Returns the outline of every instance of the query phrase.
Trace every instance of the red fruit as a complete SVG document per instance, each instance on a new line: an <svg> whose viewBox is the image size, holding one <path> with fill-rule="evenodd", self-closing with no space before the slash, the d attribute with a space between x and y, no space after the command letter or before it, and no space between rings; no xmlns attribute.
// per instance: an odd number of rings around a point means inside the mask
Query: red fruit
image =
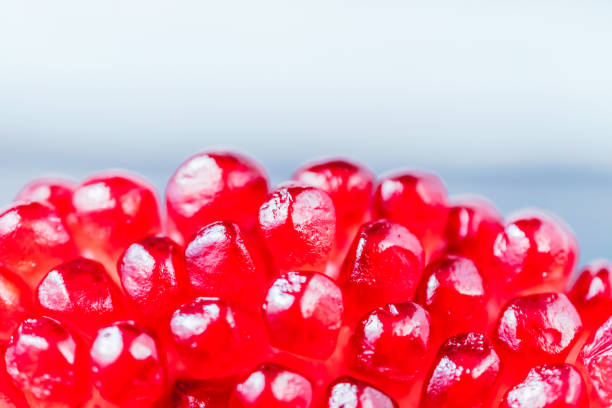
<svg viewBox="0 0 612 408"><path fill-rule="evenodd" d="M444 330L436 330L446 338L452 334L473 330L486 331L488 316L487 310L488 290L486 282L472 261L463 257L452 255L447 255L430 264L426 269L417 293L417 301L423 305L431 315L433 326Z"/></svg>
<svg viewBox="0 0 612 408"><path fill-rule="evenodd" d="M420 406L422 408L477 408L489 406L487 401L491 398L491 391L500 371L500 359L487 340L485 336L479 333L468 333L450 337L440 349L434 366L426 381Z"/></svg>
<svg viewBox="0 0 612 408"><path fill-rule="evenodd" d="M420 172L400 172L385 177L380 180L374 195L374 208L375 216L379 218L385 218L403 225L409 229L420 240L429 257L434 254L443 246L443 237L448 215L446 190L441 180L436 175Z"/></svg>
<svg viewBox="0 0 612 408"><path fill-rule="evenodd" d="M79 258L58 266L47 274L37 287L35 296L38 306L44 314L54 317L73 328L77 328L90 336L101 326L124 317L124 307L121 293L100 263L83 258Z"/></svg>
<svg viewBox="0 0 612 408"><path fill-rule="evenodd" d="M17 204L0 214L0 267L10 270L18 274L31 286L35 287L43 275L56 265L76 257L78 253L73 241L57 212L47 205L35 202L24 204Z"/></svg>
<svg viewBox="0 0 612 408"><path fill-rule="evenodd" d="M570 364L558 364L556 365L545 365L536 367L530 370L525 380L515 386L506 393L499 408L589 408L589 402L585 384L578 370Z"/></svg>
<svg viewBox="0 0 612 408"><path fill-rule="evenodd" d="M259 260L255 258L256 253L247 244L246 239L239 227L233 223L225 221L218 221L203 227L188 244L185 253L187 273L192 287L199 296L215 296L230 301L245 304L261 304L265 287L266 274Z"/></svg>
<svg viewBox="0 0 612 408"><path fill-rule="evenodd" d="M15 201L33 202L32 201L44 203L54 208L63 220L74 210L72 204L72 196L77 184L69 180L55 179L39 179L32 181L23 187L16 196Z"/></svg>
<svg viewBox="0 0 612 408"><path fill-rule="evenodd" d="M569 294L570 298L581 314L584 324L590 328L598 327L602 323L612 314L612 263L606 260L596 260L583 268L578 278Z"/></svg>
<svg viewBox="0 0 612 408"><path fill-rule="evenodd" d="M0 268L0 341L7 340L19 324L30 312L32 308L32 294L30 289L21 278L9 271Z"/></svg>
<svg viewBox="0 0 612 408"><path fill-rule="evenodd" d="M268 193L267 178L265 172L254 160L238 154L223 152L198 153L189 158L178 168L169 181L166 190L166 202L168 214L168 227L172 237L180 243L186 242L202 227L212 222L225 220L234 222L247 230L255 226L258 208Z"/></svg>
<svg viewBox="0 0 612 408"><path fill-rule="evenodd" d="M401 225L385 220L377 220L362 226L353 242L343 266L339 281L346 298L347 310L352 318L361 316L372 309L388 303L404 302L413 298L424 267L424 255L422 247L417 238Z"/></svg>
<svg viewBox="0 0 612 408"><path fill-rule="evenodd" d="M170 398L170 407L175 408L227 408L232 389L227 386L227 384L216 381L189 380L188 379L175 381Z"/></svg>
<svg viewBox="0 0 612 408"><path fill-rule="evenodd" d="M166 381L166 374L162 355L160 355L158 340L145 329L132 322L126 321L114 323L100 329L91 347L90 354L92 362L92 372L93 382L103 398L120 406L150 407L152 403L161 397L165 391Z"/></svg>
<svg viewBox="0 0 612 408"><path fill-rule="evenodd" d="M556 291L563 290L574 268L578 251L577 244L571 232L562 222L547 214L536 211L523 211L510 218L503 231L498 234L494 243L492 264L497 274L496 281L500 282L506 292L515 292L527 289L531 293L545 291Z"/></svg>
<svg viewBox="0 0 612 408"><path fill-rule="evenodd" d="M516 356L532 366L541 362L553 362L562 361L576 340L582 329L582 323L578 313L570 301L564 294L552 293L544 293L515 298L507 305L500 315L495 335L496 342L506 351Z"/></svg>
<svg viewBox="0 0 612 408"><path fill-rule="evenodd" d="M230 401L229 408L307 408L311 407L313 396L313 389L310 381L305 378L301 375L281 366L269 363L265 363L249 374L247 378L236 386Z"/></svg>
<svg viewBox="0 0 612 408"><path fill-rule="evenodd" d="M159 210L154 190L147 182L134 176L121 173L106 172L91 177L80 185L75 191L72 200L75 210L74 214L68 218L68 224L78 245L86 256L95 258L106 264L108 269L113 271L120 255L130 244L144 237L159 233L161 228Z"/></svg>
<svg viewBox="0 0 612 408"><path fill-rule="evenodd" d="M424 367L426 356L430 348L430 319L428 313L420 306L414 303L408 302L399 304L389 304L373 311L365 317L357 326L350 341L352 360L356 368L375 376L381 376L397 380L410 380Z"/></svg>
<svg viewBox="0 0 612 408"><path fill-rule="evenodd" d="M6 343L0 343L0 361L0 407L5 408L27 408L29 407L22 392L16 389L6 371L5 363L3 358L6 348Z"/></svg>
<svg viewBox="0 0 612 408"><path fill-rule="evenodd" d="M599 327L596 332L592 334L582 349L579 355L579 360L584 368L584 372L588 382L592 387L592 396L594 400L598 399L601 404L606 407L612 406L612 375L612 315L610 318Z"/></svg>
<svg viewBox="0 0 612 408"><path fill-rule="evenodd" d="M331 408L398 408L397 404L393 399L376 388L365 382L349 377L342 377L333 382L330 386L328 392L328 399L326 407Z"/></svg>
<svg viewBox="0 0 612 408"><path fill-rule="evenodd" d="M334 204L337 220L337 239L339 248L349 244L357 228L370 217L370 209L374 179L373 173L363 166L350 161L339 159L333 159L312 163L301 168L293 175L293 179L320 189L328 193Z"/></svg>
<svg viewBox="0 0 612 408"><path fill-rule="evenodd" d="M209 298L199 297L177 309L172 316L170 323L170 328L176 348L183 359L191 375L196 378L210 378L233 374L240 369L251 366L259 356L262 339L258 337L262 329L258 325L254 317L222 300L215 298Z"/></svg>
<svg viewBox="0 0 612 408"><path fill-rule="evenodd" d="M503 218L496 209L488 200L478 197L467 197L456 200L450 208L445 231L445 237L447 246L446 251L450 253L459 255L472 259L484 276L490 277L494 272L490 266L491 259L490 255L495 240L498 233L503 230Z"/></svg>
<svg viewBox="0 0 612 408"><path fill-rule="evenodd" d="M317 359L326 359L332 354L336 346L339 331L341 327L344 308L341 290L332 280L322 274L310 272L288 272L275 280L268 292L263 305L264 316L272 344L276 347L299 355Z"/></svg>
<svg viewBox="0 0 612 408"><path fill-rule="evenodd" d="M183 302L187 288L187 278L182 250L178 245L168 238L160 236L151 236L142 239L128 247L119 261L117 268L125 294L133 308L141 318L149 321L168 316Z"/></svg>
<svg viewBox="0 0 612 408"><path fill-rule="evenodd" d="M75 407L86 401L91 392L88 373L89 369L89 360L84 346L68 331L57 321L44 317L27 319L21 323L12 337L5 353L5 360L7 372L16 386L25 394L30 406L41 407Z"/></svg>
<svg viewBox="0 0 612 408"><path fill-rule="evenodd" d="M264 242L277 266L281 271L298 270L310 270L323 271L335 241L336 227L336 217L333 203L328 194L321 190L313 187L292 183L288 183L274 190L259 209L259 229Z"/></svg>

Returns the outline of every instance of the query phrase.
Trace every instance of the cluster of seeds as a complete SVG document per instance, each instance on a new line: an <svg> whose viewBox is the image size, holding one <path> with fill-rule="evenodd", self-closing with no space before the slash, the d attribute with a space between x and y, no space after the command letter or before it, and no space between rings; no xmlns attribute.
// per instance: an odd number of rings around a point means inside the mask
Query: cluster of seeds
<svg viewBox="0 0 612 408"><path fill-rule="evenodd" d="M433 174L409 171L393 173L377 180L367 168L347 160L322 161L299 168L290 181L270 190L264 170L252 160L236 153L208 152L189 157L172 176L165 191L166 211L163 220L154 190L144 180L124 172L100 173L79 184L55 179L36 180L23 188L12 205L0 213L0 407L42 407L319 408L446 408L561 408L612 407L612 264L598 260L584 267L574 285L569 285L578 257L577 243L568 228L552 215L531 209L504 219L488 201L475 197L448 199L443 183Z"/></svg>

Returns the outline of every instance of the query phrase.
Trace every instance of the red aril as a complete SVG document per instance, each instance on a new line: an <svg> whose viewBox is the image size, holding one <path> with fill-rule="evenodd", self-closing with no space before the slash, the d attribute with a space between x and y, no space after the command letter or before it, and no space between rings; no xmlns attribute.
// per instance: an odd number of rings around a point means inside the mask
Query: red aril
<svg viewBox="0 0 612 408"><path fill-rule="evenodd" d="M7 270L0 268L0 341L7 341L19 323L32 311L32 291L19 276Z"/></svg>
<svg viewBox="0 0 612 408"><path fill-rule="evenodd" d="M342 377L331 383L329 387L326 407L331 408L398 408L397 403L390 397L380 390L369 384L351 377Z"/></svg>
<svg viewBox="0 0 612 408"><path fill-rule="evenodd" d="M612 314L590 337L580 352L579 359L589 385L592 389L591 393L592 401L598 401L602 406L607 407L612 406L612 383L610 380L612 377Z"/></svg>
<svg viewBox="0 0 612 408"><path fill-rule="evenodd" d="M169 406L173 408L227 408L232 390L230 381L210 381L190 379L180 379L175 382L172 388Z"/></svg>
<svg viewBox="0 0 612 408"><path fill-rule="evenodd" d="M169 181L166 190L166 203L168 214L168 229L173 239L182 244L187 242L201 227L216 221L232 221L249 231L256 223L258 209L268 192L267 178L263 169L253 160L237 153L225 152L203 152L191 157L181 164Z"/></svg>
<svg viewBox="0 0 612 408"><path fill-rule="evenodd" d="M65 220L68 215L74 211L72 203L72 196L77 184L72 181L60 179L40 179L34 180L24 186L16 196L15 201L33 202L39 202L44 203L54 208L60 217Z"/></svg>
<svg viewBox="0 0 612 408"><path fill-rule="evenodd" d="M576 306L582 317L583 323L591 330L596 328L612 315L612 263L606 260L596 260L584 267L580 273L568 296Z"/></svg>
<svg viewBox="0 0 612 408"><path fill-rule="evenodd" d="M57 212L47 205L36 202L17 204L0 213L0 267L13 271L20 276L32 287L36 287L43 275L56 265L76 257L78 253L73 240Z"/></svg>

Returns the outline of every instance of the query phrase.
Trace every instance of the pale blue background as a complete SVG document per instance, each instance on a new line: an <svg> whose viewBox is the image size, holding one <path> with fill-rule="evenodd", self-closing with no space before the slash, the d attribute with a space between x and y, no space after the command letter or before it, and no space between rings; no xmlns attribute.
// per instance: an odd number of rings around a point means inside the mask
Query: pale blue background
<svg viewBox="0 0 612 408"><path fill-rule="evenodd" d="M286 178L300 162L321 154L340 153L358 158L379 172L401 166L426 168L442 174L451 193L469 191L489 195L505 213L523 206L540 206L558 213L574 228L582 244L583 259L612 255L612 2L607 1L330 1L120 1L90 2L61 0L50 2L26 1L0 2L0 200L7 203L26 180L46 172L62 172L78 177L105 167L125 167L144 174L162 190L171 172L187 156L208 146L227 146L250 152L266 166L274 182Z"/></svg>

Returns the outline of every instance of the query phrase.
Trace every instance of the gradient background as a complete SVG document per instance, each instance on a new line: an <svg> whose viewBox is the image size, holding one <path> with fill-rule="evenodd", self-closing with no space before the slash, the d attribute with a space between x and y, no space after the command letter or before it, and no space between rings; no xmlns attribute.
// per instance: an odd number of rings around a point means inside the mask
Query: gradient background
<svg viewBox="0 0 612 408"><path fill-rule="evenodd" d="M495 1L258 1L119 1L89 2L60 0L51 2L18 1L0 3L0 199L7 204L28 179L47 173L63 173L79 178L103 168L122 167L144 174L162 191L170 174L188 155L215 145L246 151L265 165L274 183L287 178L295 167L314 156L340 154L360 159L378 173L400 167L429 169L443 176L451 193L474 192L489 196L505 213L524 206L538 206L556 212L573 227L582 245L582 262L595 257L612 257L612 3L608 1L517 1L506 4Z"/></svg>

